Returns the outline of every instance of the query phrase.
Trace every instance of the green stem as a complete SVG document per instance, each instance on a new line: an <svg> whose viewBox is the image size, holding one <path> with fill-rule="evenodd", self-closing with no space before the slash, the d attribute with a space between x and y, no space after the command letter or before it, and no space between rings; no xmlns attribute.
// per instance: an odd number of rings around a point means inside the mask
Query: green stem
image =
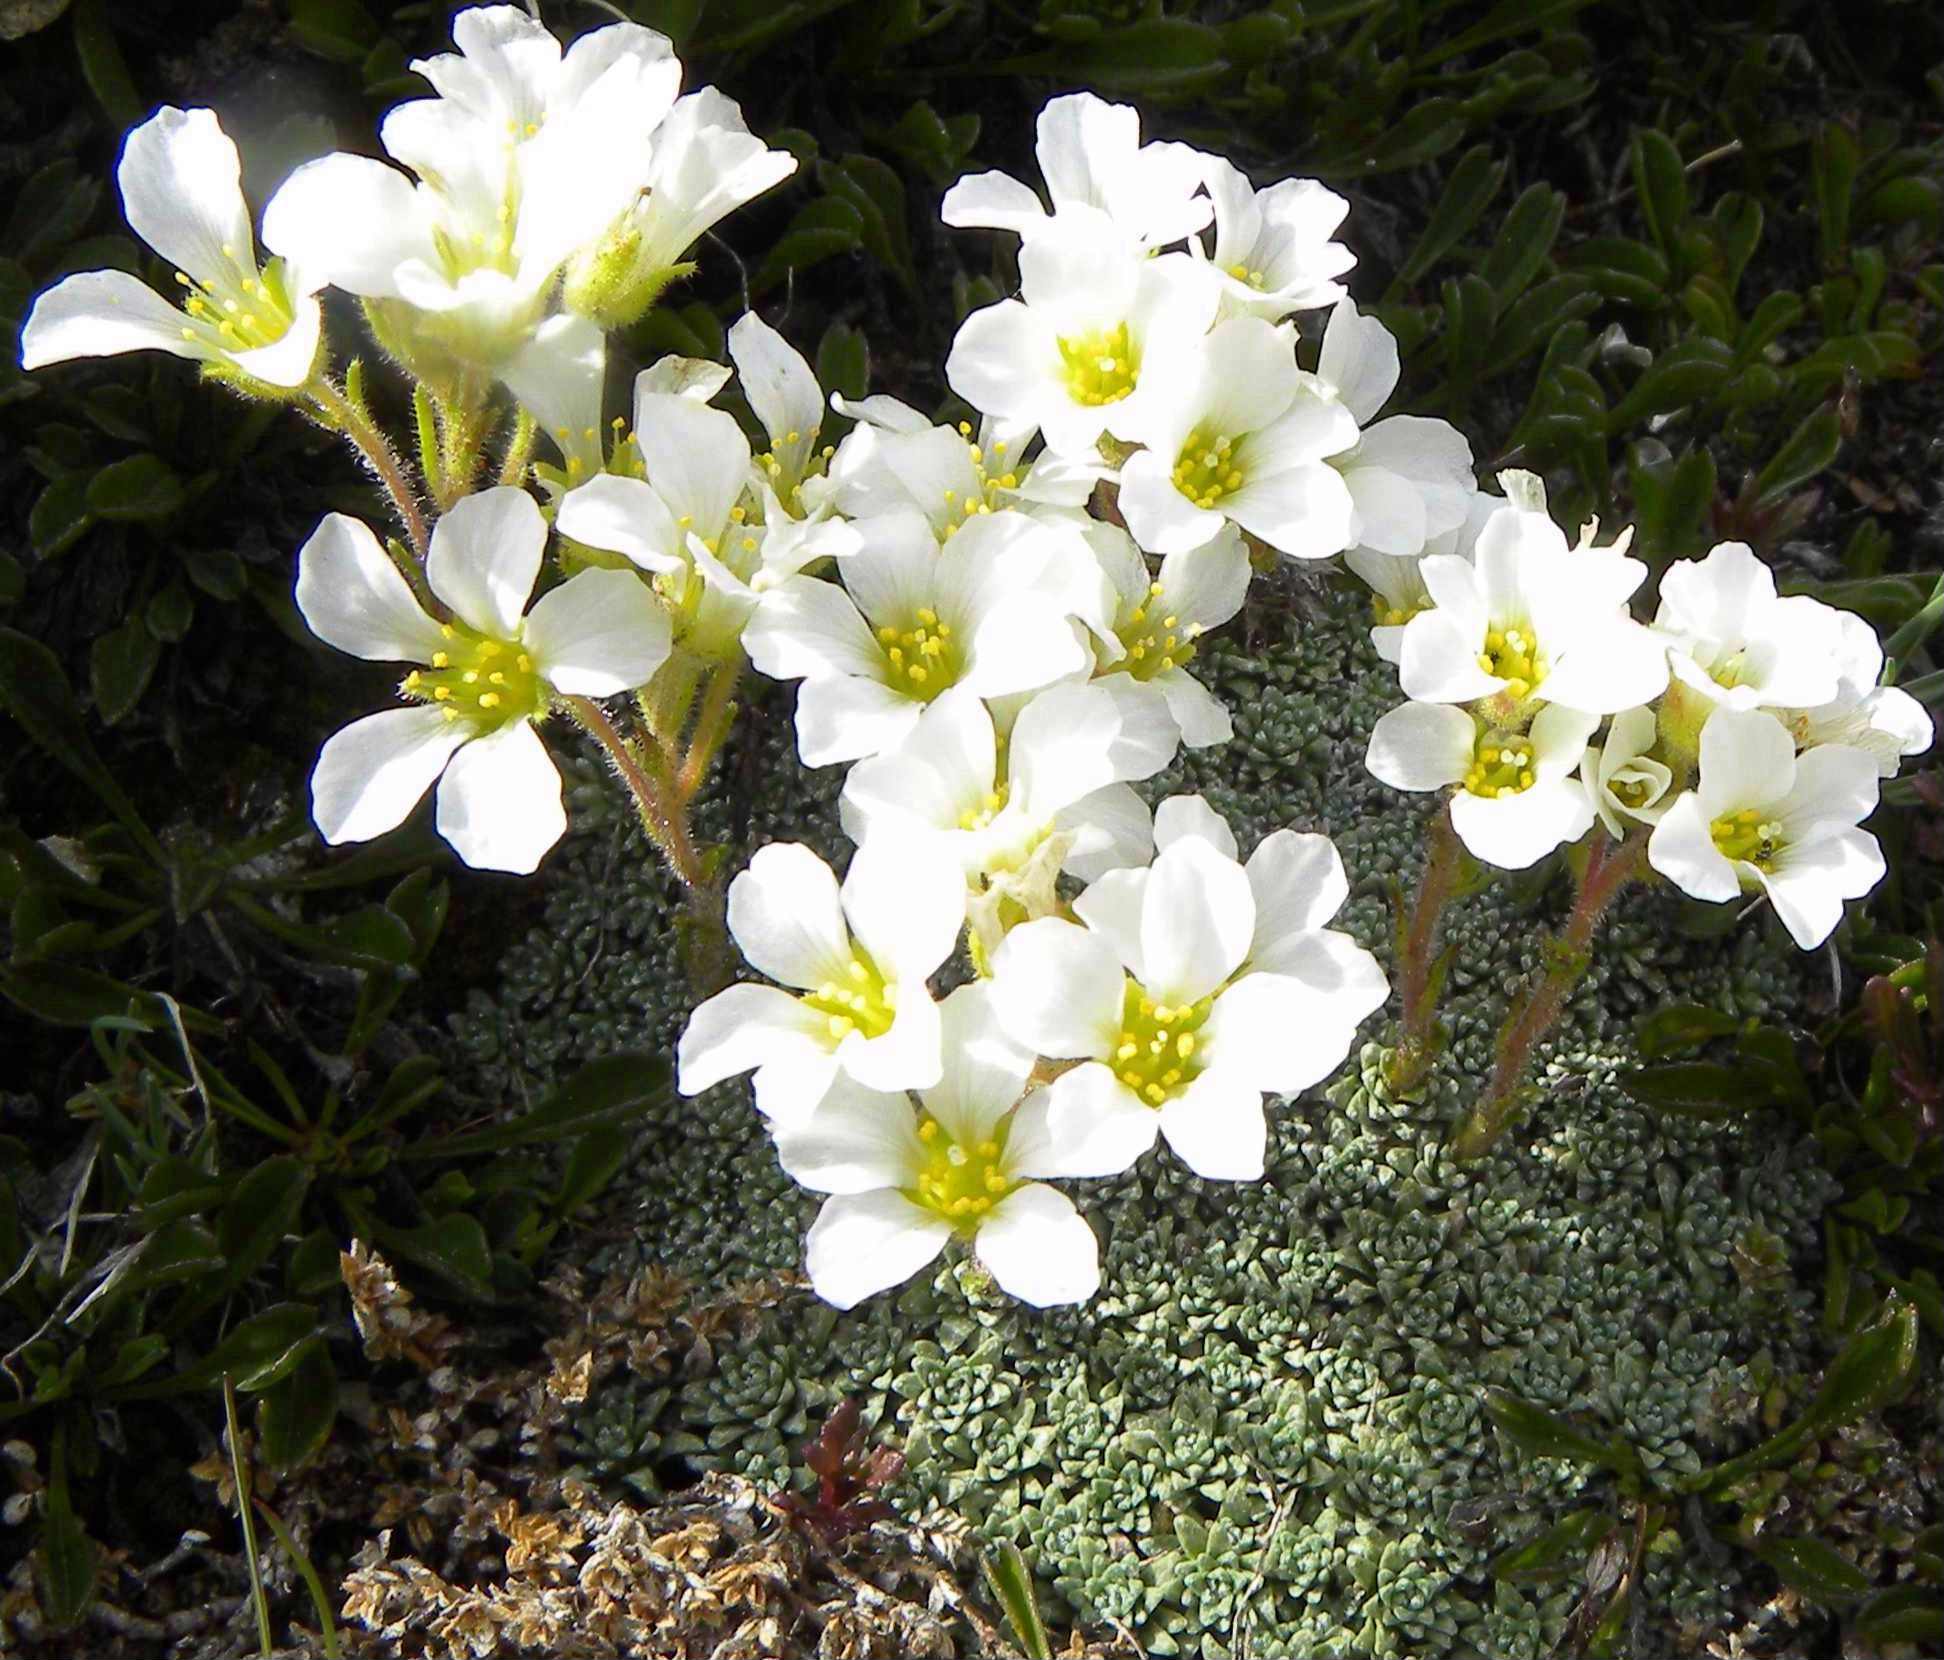
<svg viewBox="0 0 1944 1660"><path fill-rule="evenodd" d="M328 430L340 433L352 444L386 492L410 542L412 552L422 561L429 546L427 528L416 494L388 440L359 401L352 400L326 377L320 376L305 390L314 416Z"/></svg>
<svg viewBox="0 0 1944 1660"><path fill-rule="evenodd" d="M530 461L538 429L536 421L526 410L520 409L517 415L513 433L504 456L497 481L501 486L518 486L522 483Z"/></svg>
<svg viewBox="0 0 1944 1660"><path fill-rule="evenodd" d="M227 1371L222 1378L228 1442L262 1654L268 1660L274 1649L267 1598L264 1588L254 1524L252 1479L241 1445L234 1386Z"/></svg>
<svg viewBox="0 0 1944 1660"><path fill-rule="evenodd" d="M572 718L602 746L615 770L632 793L642 826L686 891L683 950L690 979L698 994L710 994L729 981L730 960L723 889L696 848L689 824L688 803L660 763L627 741L600 707L587 697L571 696L563 700Z"/></svg>
<svg viewBox="0 0 1944 1660"><path fill-rule="evenodd" d="M720 665L714 670L700 707L676 784L677 797L684 806L700 791L709 767L727 734L736 712L733 696L741 675L742 665L739 661Z"/></svg>
<svg viewBox="0 0 1944 1660"><path fill-rule="evenodd" d="M1500 1035L1494 1070L1484 1099L1461 1125L1449 1146L1453 1157L1463 1162L1483 1156L1501 1137L1524 1098L1523 1080L1536 1046L1556 1024L1570 996L1591 963L1591 943L1600 921L1624 887L1638 872L1646 851L1648 831L1639 829L1618 844L1600 830L1581 873L1576 901L1565 928L1546 944L1547 965L1521 995Z"/></svg>
<svg viewBox="0 0 1944 1660"><path fill-rule="evenodd" d="M1389 1064L1388 1081L1394 1093L1406 1094L1422 1083L1440 1047L1436 1016L1441 975L1437 971L1437 950L1442 914L1458 888L1464 857L1446 802L1434 816L1427 833L1427 856L1416 897L1408 916L1399 916L1398 944L1401 1008L1398 1039Z"/></svg>

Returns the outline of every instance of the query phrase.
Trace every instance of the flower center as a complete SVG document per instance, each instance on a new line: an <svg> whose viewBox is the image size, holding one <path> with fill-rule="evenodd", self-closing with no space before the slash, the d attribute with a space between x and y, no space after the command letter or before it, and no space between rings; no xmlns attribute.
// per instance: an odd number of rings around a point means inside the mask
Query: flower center
<svg viewBox="0 0 1944 1660"><path fill-rule="evenodd" d="M1782 824L1767 816L1762 809L1749 808L1713 819L1710 829L1714 845L1730 861L1751 863L1764 872L1771 869L1775 858L1782 848Z"/></svg>
<svg viewBox="0 0 1944 1660"><path fill-rule="evenodd" d="M930 606L918 609L909 628L901 630L889 625L880 626L876 632L888 666L887 682L893 689L922 702L929 702L958 679L961 667L953 629Z"/></svg>
<svg viewBox="0 0 1944 1660"><path fill-rule="evenodd" d="M1401 627L1426 607L1422 605L1403 606L1380 593L1372 593L1372 604L1374 620L1377 626L1390 627Z"/></svg>
<svg viewBox="0 0 1944 1660"><path fill-rule="evenodd" d="M1530 741L1523 736L1488 730L1477 743L1473 762L1464 779L1464 787L1468 792L1486 799L1521 793L1535 783L1534 751Z"/></svg>
<svg viewBox="0 0 1944 1660"><path fill-rule="evenodd" d="M1224 497L1242 486L1244 478L1234 441L1228 437L1207 435L1198 427L1185 440L1173 471L1176 487L1199 508L1211 509Z"/></svg>
<svg viewBox="0 0 1944 1660"><path fill-rule="evenodd" d="M838 1043L855 1031L872 1040L888 1031L896 1018L896 986L888 984L866 950L855 944L843 978L826 981L801 999L805 1005L826 1017L830 1038Z"/></svg>
<svg viewBox="0 0 1944 1660"><path fill-rule="evenodd" d="M1739 649L1717 660L1708 670L1709 675L1716 685L1724 689L1732 689L1743 684L1748 668L1746 649Z"/></svg>
<svg viewBox="0 0 1944 1660"><path fill-rule="evenodd" d="M1551 666L1529 625L1511 625L1504 628L1491 628L1485 638L1485 649L1477 656L1480 669L1507 682L1505 692L1516 700L1523 700L1544 681Z"/></svg>
<svg viewBox="0 0 1944 1660"><path fill-rule="evenodd" d="M929 1155L914 1188L906 1191L906 1196L951 1222L960 1231L970 1235L995 1204L1019 1184L1004 1172L1001 1164L1004 1142L1010 1126L1010 1117L998 1126L994 1137L969 1145L954 1140L942 1124L928 1113L921 1113L917 1132Z"/></svg>
<svg viewBox="0 0 1944 1660"><path fill-rule="evenodd" d="M987 793L974 805L966 808L958 817L958 828L967 831L977 831L987 828L1004 808L1009 797L1009 784L1001 782L994 790Z"/></svg>
<svg viewBox="0 0 1944 1660"><path fill-rule="evenodd" d="M1068 391L1077 404L1098 406L1120 401L1131 393L1139 367L1139 355L1131 342L1125 321L1108 330L1091 330L1078 335L1061 337L1057 342Z"/></svg>
<svg viewBox="0 0 1944 1660"><path fill-rule="evenodd" d="M1258 269L1250 269L1245 263L1237 263L1227 267L1227 275L1259 291L1266 288L1266 273Z"/></svg>
<svg viewBox="0 0 1944 1660"><path fill-rule="evenodd" d="M553 691L535 669L532 658L520 645L490 638L456 622L442 625L441 633L450 644L435 653L429 666L411 671L400 685L401 696L441 706L448 721L466 719L485 731L522 719L534 719L546 711Z"/></svg>
<svg viewBox="0 0 1944 1660"><path fill-rule="evenodd" d="M1150 1106L1158 1107L1187 1087L1203 1070L1199 1033L1213 1007L1213 996L1178 1007L1159 1005L1131 977L1125 982L1122 1027L1111 1063L1119 1080Z"/></svg>
<svg viewBox="0 0 1944 1660"><path fill-rule="evenodd" d="M1151 680L1191 661L1198 652L1194 641L1202 631L1200 624L1181 625L1179 617L1165 608L1162 582L1156 581L1150 583L1148 595L1118 626L1116 632L1126 650L1126 660L1116 668L1124 668L1135 680Z"/></svg>
<svg viewBox="0 0 1944 1660"><path fill-rule="evenodd" d="M1007 454L1007 440L994 440L989 457L982 445L971 441L972 429L969 423L961 422L958 431L968 439L967 450L977 488L962 495L957 489L946 489L943 494L947 514L964 521L1000 509L1005 505L1005 494L1018 488L1019 478ZM941 535L948 540L960 526L948 519Z"/></svg>
<svg viewBox="0 0 1944 1660"><path fill-rule="evenodd" d="M271 345L282 338L292 324L294 311L285 288L283 262L275 259L259 274L239 264L237 249L226 243L222 251L239 273L232 288L227 292L199 283L182 271L175 272L176 280L186 291L182 309L191 320L214 334L217 346L234 353ZM184 326L183 338L194 339L197 331Z"/></svg>

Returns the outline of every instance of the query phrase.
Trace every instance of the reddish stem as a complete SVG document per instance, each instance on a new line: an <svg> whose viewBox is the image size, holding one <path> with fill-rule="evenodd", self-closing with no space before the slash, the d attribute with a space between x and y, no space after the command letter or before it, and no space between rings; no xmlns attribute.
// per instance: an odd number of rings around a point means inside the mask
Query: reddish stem
<svg viewBox="0 0 1944 1660"><path fill-rule="evenodd" d="M1429 825L1427 858L1408 919L1400 917L1398 952L1401 1004L1399 1035L1388 1069L1388 1080L1394 1092L1405 1094L1422 1082L1439 1048L1436 1024L1436 959L1442 913L1458 887L1464 855L1452 824L1448 803L1442 806Z"/></svg>
<svg viewBox="0 0 1944 1660"><path fill-rule="evenodd" d="M1523 1097L1522 1083L1536 1046L1556 1024L1570 996L1591 963L1591 944L1599 923L1626 884L1637 874L1646 850L1647 832L1642 828L1618 844L1599 831L1580 877L1577 898L1564 929L1546 945L1547 964L1521 997L1501 1033L1495 1066L1484 1101L1471 1113L1452 1140L1450 1150L1456 1159L1471 1160L1488 1152L1504 1132Z"/></svg>

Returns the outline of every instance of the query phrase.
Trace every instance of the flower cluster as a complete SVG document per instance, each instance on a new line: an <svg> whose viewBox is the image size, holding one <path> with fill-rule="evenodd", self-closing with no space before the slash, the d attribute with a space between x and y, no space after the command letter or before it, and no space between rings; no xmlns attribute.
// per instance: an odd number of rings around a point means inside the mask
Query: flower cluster
<svg viewBox="0 0 1944 1660"><path fill-rule="evenodd" d="M1375 644L1397 667L1407 703L1383 716L1372 733L1366 763L1379 780L1406 791L1449 791L1450 826L1474 857L1499 868L1523 869L1599 827L1613 842L1642 841L1648 865L1692 897L1715 902L1763 893L1801 949L1819 946L1841 921L1843 902L1869 892L1886 868L1874 838L1859 826L1877 807L1880 780L1933 741L1929 715L1909 693L1881 684L1885 656L1868 623L1809 596L1780 596L1771 570L1743 543L1725 543L1663 572L1652 622L1637 621L1628 607L1647 579L1647 566L1626 554L1629 534L1601 545L1591 524L1572 547L1547 513L1542 485L1530 474L1504 473L1505 499L1479 494L1457 536L1417 560L1351 561L1376 594Z"/></svg>
<svg viewBox="0 0 1944 1660"><path fill-rule="evenodd" d="M266 206L260 265L236 153L210 112L166 109L129 136L119 172L130 224L178 270L179 308L121 271L77 274L40 296L21 339L27 366L150 346L184 356L241 394L290 402L355 446L389 496L401 539L332 513L298 552L296 605L319 638L358 657L404 665L399 707L357 720L326 742L312 777L313 816L327 843L380 836L435 791L437 829L470 865L529 873L566 829L561 779L536 728L563 714L603 750L686 897L696 1006L678 1045L678 1086L689 1095L745 1073L784 1169L828 1198L807 1242L812 1283L845 1308L914 1274L957 1238L1011 1294L1037 1306L1084 1300L1099 1282L1095 1236L1054 1181L1116 1175L1162 1142L1203 1179L1255 1181L1265 1172L1266 1104L1325 1080L1389 990L1372 955L1329 926L1350 886L1328 839L1278 827L1247 852L1199 796L1150 803L1135 787L1233 732L1229 710L1194 674L1201 639L1240 612L1255 571L1340 557L1378 592L1376 639L1410 698L1372 734L1370 769L1401 789L1452 790L1451 827L1482 860L1518 869L1603 824L1691 893L1720 900L1759 884L1802 944L1819 942L1883 866L1861 823L1898 758L1929 742L1923 710L1879 681L1883 654L1860 620L1776 591L1761 562L1734 544L1667 573L1651 625L1627 610L1647 572L1619 543L1566 545L1530 476L1503 474L1504 500L1478 492L1468 442L1446 422L1383 412L1400 378L1397 341L1345 293L1344 200L1310 180L1256 186L1224 159L1141 137L1136 112L1082 93L1048 103L1037 132L1044 192L996 172L963 179L944 198L945 222L1017 237L1020 292L964 319L945 373L978 420L943 424L890 397L833 398L841 439L811 366L754 313L727 331L729 365L667 356L636 375L630 418L604 419L607 337L653 306L709 226L792 171L713 89L681 94L682 69L663 35L619 22L563 46L524 10L502 4L458 13L452 51L413 64L434 93L389 112L379 158L331 154L297 169ZM797 751L806 766L845 765L841 822L855 849L842 878L805 846L766 845L725 888L690 823L747 668L794 685ZM376 344L411 380L416 469L373 418L356 359L334 379L321 295L353 296ZM1420 951L1404 974L1407 1040L1426 977ZM717 401L733 377L766 447ZM729 938L759 977L722 986Z"/></svg>

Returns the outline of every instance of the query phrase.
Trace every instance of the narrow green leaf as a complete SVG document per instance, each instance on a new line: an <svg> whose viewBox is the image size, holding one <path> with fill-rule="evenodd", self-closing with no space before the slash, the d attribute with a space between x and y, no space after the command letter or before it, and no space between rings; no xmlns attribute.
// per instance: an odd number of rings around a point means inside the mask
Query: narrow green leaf
<svg viewBox="0 0 1944 1660"><path fill-rule="evenodd" d="M1524 1451L1537 1456L1568 1459L1621 1472L1638 1470L1638 1459L1629 1446L1616 1437L1603 1438L1581 1428L1568 1419L1548 1411L1503 1388L1489 1388L1483 1398L1487 1415L1501 1432Z"/></svg>
<svg viewBox="0 0 1944 1660"><path fill-rule="evenodd" d="M1592 1549L1615 1528L1614 1519L1602 1510L1587 1508L1576 1511L1533 1538L1507 1549L1493 1560L1489 1570L1493 1577L1515 1584L1528 1585L1551 1583L1583 1565Z"/></svg>
<svg viewBox="0 0 1944 1660"><path fill-rule="evenodd" d="M125 129L137 125L150 110L150 102L138 91L111 27L104 0L78 0L72 12L75 42L84 78L114 128Z"/></svg>
<svg viewBox="0 0 1944 1660"><path fill-rule="evenodd" d="M89 660L91 689L97 713L106 725L118 724L138 705L160 659L161 644L140 616L132 616L91 643Z"/></svg>
<svg viewBox="0 0 1944 1660"><path fill-rule="evenodd" d="M402 1159L450 1158L566 1139L598 1124L631 1116L653 1101L665 1098L670 1082L668 1066L663 1057L640 1051L618 1053L590 1062L529 1110L504 1124L451 1136L419 1139L399 1152Z"/></svg>
<svg viewBox="0 0 1944 1660"><path fill-rule="evenodd" d="M1635 134L1630 157L1635 186L1652 238L1671 259L1689 211L1689 196L1686 176L1677 148L1665 134L1648 128Z"/></svg>
<svg viewBox="0 0 1944 1660"><path fill-rule="evenodd" d="M76 1625L93 1599L97 1548L72 1508L67 1475L65 1424L55 1431L53 1456L36 1559L42 1586L42 1610L56 1630Z"/></svg>
<svg viewBox="0 0 1944 1660"><path fill-rule="evenodd" d="M314 1456L327 1442L335 1422L338 1402L338 1380L325 1339L321 1335L308 1340L295 1367L262 1395L255 1414L262 1453L271 1467L281 1473L296 1469Z"/></svg>
<svg viewBox="0 0 1944 1660"><path fill-rule="evenodd" d="M1840 417L1834 403L1825 403L1812 410L1757 475L1755 483L1757 504L1772 505L1791 490L1820 473L1834 460L1841 443Z"/></svg>
<svg viewBox="0 0 1944 1660"><path fill-rule="evenodd" d="M1023 1555L1015 1544L1006 1542L981 1556L981 1565L989 1586L1000 1603L1027 1660L1051 1660L1051 1643L1040 1615L1031 1576Z"/></svg>
<svg viewBox="0 0 1944 1660"><path fill-rule="evenodd" d="M1417 283L1476 223L1503 183L1504 163L1494 159L1490 146L1481 144L1468 151L1454 166L1422 234L1391 285L1387 297L1394 298Z"/></svg>
<svg viewBox="0 0 1944 1660"><path fill-rule="evenodd" d="M1753 1547L1754 1553L1792 1589L1823 1605L1851 1601L1870 1590L1871 1581L1856 1565L1822 1541L1809 1536L1759 1540Z"/></svg>

